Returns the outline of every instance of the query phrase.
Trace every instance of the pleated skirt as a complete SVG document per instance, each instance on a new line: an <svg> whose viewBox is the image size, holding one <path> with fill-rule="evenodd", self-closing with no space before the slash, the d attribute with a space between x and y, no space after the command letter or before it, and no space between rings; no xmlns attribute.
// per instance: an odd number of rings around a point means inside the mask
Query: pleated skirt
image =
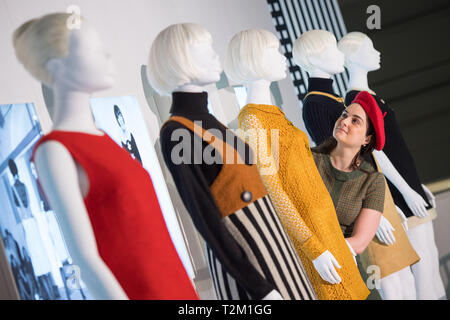
<svg viewBox="0 0 450 320"><path fill-rule="evenodd" d="M317 299L316 295L303 266L290 240L277 215L269 197L266 196L255 201L249 205L224 218L224 224L242 248L253 265L265 279L272 283L285 300L313 300ZM206 254L210 273L214 283L217 299L222 300L251 300L250 295L240 285L223 267L210 248L206 244Z"/></svg>

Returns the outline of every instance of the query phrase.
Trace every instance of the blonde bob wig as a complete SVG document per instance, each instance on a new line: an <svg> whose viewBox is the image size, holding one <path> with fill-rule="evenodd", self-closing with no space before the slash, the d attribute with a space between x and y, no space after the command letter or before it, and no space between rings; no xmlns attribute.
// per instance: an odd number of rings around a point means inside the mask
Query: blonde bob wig
<svg viewBox="0 0 450 320"><path fill-rule="evenodd" d="M336 40L335 36L331 33L325 30L311 30L304 33L295 41L293 49L293 58L295 63L303 69L309 72L313 70L316 66L310 61L310 57L315 56L320 56L326 49L330 45L336 44Z"/></svg>
<svg viewBox="0 0 450 320"><path fill-rule="evenodd" d="M263 29L250 29L241 31L233 36L228 45L224 65L225 72L230 79L238 84L244 84L254 80L264 78L268 73L269 66L266 65L263 60L264 56L264 50L268 48L278 48L280 43L276 36L272 33Z"/></svg>
<svg viewBox="0 0 450 320"><path fill-rule="evenodd" d="M345 66L348 67L350 62L349 58L360 49L364 41L368 40L371 41L371 40L366 34L359 32L351 32L347 34L344 37L338 41L338 49L345 54Z"/></svg>
<svg viewBox="0 0 450 320"><path fill-rule="evenodd" d="M202 72L193 60L189 53L189 46L195 44L212 42L212 37L209 31L200 25L192 23L184 23L171 25L160 32L152 43L148 60L148 78L150 83L157 92L162 95L169 95L178 87L190 83L198 74Z"/></svg>

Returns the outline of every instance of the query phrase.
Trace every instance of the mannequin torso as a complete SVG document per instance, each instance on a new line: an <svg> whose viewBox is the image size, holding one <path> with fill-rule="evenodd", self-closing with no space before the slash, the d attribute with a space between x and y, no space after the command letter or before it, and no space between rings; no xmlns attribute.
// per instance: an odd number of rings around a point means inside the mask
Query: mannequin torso
<svg viewBox="0 0 450 320"><path fill-rule="evenodd" d="M279 134L279 140L275 140L278 145L272 145L273 136L267 142L272 153L268 163L264 163L260 144L253 146L253 150L259 150L258 156L258 164L263 180L286 230L290 236L315 288L320 299L358 299L366 296L367 290L362 282L358 280L359 275L347 246L343 238L334 212L328 215L329 208L332 212L332 202L316 170L312 170L314 166L306 135L291 124L285 117L284 113L277 107L273 105L270 96L270 83L285 78L286 74L286 59L278 51L278 46L262 49L260 61L251 61L261 69L252 71L257 74L262 74L259 78L248 79L246 85L248 89L247 105L243 107L239 115L239 127L250 135L250 141L260 141L262 137L253 137L251 132L270 132L275 129ZM309 210L323 212L323 229L328 229L327 234L331 237L338 236L341 241L328 241L316 228L316 222L309 214ZM308 191L315 193L315 197L323 198L319 209ZM355 275L354 286L347 287L347 279ZM261 168L267 167L276 168L276 174L268 172ZM242 70L233 70L233 74L247 74ZM303 189L304 180L309 181L307 190ZM335 286L322 286L324 280ZM265 53L269 50L276 51L278 55ZM349 288L347 292L340 291L345 287ZM244 49L238 47L235 52L239 52ZM256 48L248 47L247 51L252 51ZM271 66L269 71L263 66ZM279 150L279 154L275 155L275 149ZM244 59L243 66L247 65ZM295 186L291 183L296 180Z"/></svg>
<svg viewBox="0 0 450 320"><path fill-rule="evenodd" d="M105 53L97 32L84 22L82 28L68 34L68 52L66 56L48 59L44 65L52 80L51 86L55 95L54 107L55 111L53 131L41 139L35 147L33 156L41 185L52 207L57 214L71 256L82 272L83 279L95 299L168 299L172 298L197 299L196 294L172 244L149 176L143 168L105 134L96 127L90 108L89 98L92 93L112 86L114 74L109 55ZM125 260L126 255L134 261L135 273L128 269L131 265ZM106 179L111 179L106 185L112 188L105 194L101 195ZM132 202L127 208L119 204L126 199ZM149 262L149 258L160 265L156 267ZM108 155L115 161L101 160ZM159 248L164 248L164 252L158 252ZM144 243L146 252L141 251ZM151 233L147 232L149 227L153 229ZM131 180L128 173L135 176ZM64 15L55 15L64 19ZM176 281L176 286L169 281ZM151 215L143 213L151 211ZM45 35L47 30L40 32ZM142 201L143 194L146 201ZM151 238L158 235L158 239Z"/></svg>
<svg viewBox="0 0 450 320"><path fill-rule="evenodd" d="M220 65L209 41L191 44L186 53L195 66L200 66L203 71L191 74L188 82L173 89L172 98L171 118L162 126L160 135L161 146L165 161L173 177L181 197L197 229L204 238L207 250L207 259L218 299L316 299L315 294L308 281L299 260L293 253L292 244L288 241L283 229L276 229L268 221L272 221L279 225L256 168L251 162L252 152L248 145L210 114L207 107L207 93L203 92L203 86L217 82L220 77ZM183 155L190 154L180 162L175 152L179 147L181 141L174 140L174 134L183 132ZM159 55L152 50L164 51L164 46L157 38L152 46L151 54ZM234 154L244 162L229 161L229 152ZM175 25L162 31L167 33L183 25ZM211 155L215 160L210 163L204 155ZM205 137L210 134L215 136L214 142ZM269 256L267 252L279 252L274 256ZM229 148L225 153L220 145ZM290 268L294 274L285 273ZM281 245L276 247L272 244L277 242ZM280 242L274 238L285 239ZM166 74L165 83L170 75Z"/></svg>

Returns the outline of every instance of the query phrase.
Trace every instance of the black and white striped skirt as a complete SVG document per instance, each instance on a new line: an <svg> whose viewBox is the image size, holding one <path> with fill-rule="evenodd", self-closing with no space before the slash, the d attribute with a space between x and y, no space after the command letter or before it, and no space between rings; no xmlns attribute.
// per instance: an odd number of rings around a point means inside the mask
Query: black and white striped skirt
<svg viewBox="0 0 450 320"><path fill-rule="evenodd" d="M268 281L272 283L285 300L308 300L317 299L316 295L299 258L292 244L275 211L270 198L266 196L257 200L249 205L228 216L223 219L226 227L245 252L253 265ZM250 296L222 266L210 248L206 244L207 260L218 300L249 300Z"/></svg>

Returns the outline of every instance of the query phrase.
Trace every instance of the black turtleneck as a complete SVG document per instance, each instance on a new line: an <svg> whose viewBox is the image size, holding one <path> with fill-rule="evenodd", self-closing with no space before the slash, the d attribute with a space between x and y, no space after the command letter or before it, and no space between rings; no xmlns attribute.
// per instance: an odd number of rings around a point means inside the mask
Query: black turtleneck
<svg viewBox="0 0 450 320"><path fill-rule="evenodd" d="M181 198L197 229L209 247L225 269L254 299L261 299L274 289L273 285L263 278L250 262L237 242L224 225L221 214L210 191L210 187L222 169L222 164L194 163L194 146L201 141L202 145L202 154L208 144L204 142L196 135L179 122L169 121L164 124L160 132L161 147L165 162L171 173ZM200 121L203 128L207 130L215 129L221 132L224 140L226 136L227 128L209 113L207 106L208 100L206 92L198 93L174 92L172 96L172 106L170 112L173 116L181 116L193 121ZM171 158L172 150L182 141L172 141L172 135L176 129L183 129L189 131L191 149L191 163L174 164ZM250 154L250 148L246 143L246 154ZM240 156L248 163L247 158Z"/></svg>
<svg viewBox="0 0 450 320"><path fill-rule="evenodd" d="M332 79L318 78L309 78L309 79L308 93L310 92L317 91L331 95L332 97L314 94L307 96L303 101L302 115L305 126L310 136L316 145L320 145L325 139L332 136L334 125L337 120L345 108L345 104L332 98L343 99L335 94L332 87L333 81Z"/></svg>
<svg viewBox="0 0 450 320"><path fill-rule="evenodd" d="M333 86L333 79L320 78L316 78L313 77L309 78L308 87L308 92L315 91L319 91L329 93L335 95L333 89L332 84ZM338 97L337 94L336 97Z"/></svg>
<svg viewBox="0 0 450 320"><path fill-rule="evenodd" d="M397 122L394 110L383 100L376 95L372 95L375 99L381 111L384 115L385 143L383 151L389 159L398 172L403 177L410 187L420 194L427 203L427 209L431 208L431 205L422 187L415 164L414 160L404 139ZM388 185L395 203L403 212L407 218L414 215L398 189L387 179ZM360 91L352 90L346 94L345 100L347 104L351 103Z"/></svg>

